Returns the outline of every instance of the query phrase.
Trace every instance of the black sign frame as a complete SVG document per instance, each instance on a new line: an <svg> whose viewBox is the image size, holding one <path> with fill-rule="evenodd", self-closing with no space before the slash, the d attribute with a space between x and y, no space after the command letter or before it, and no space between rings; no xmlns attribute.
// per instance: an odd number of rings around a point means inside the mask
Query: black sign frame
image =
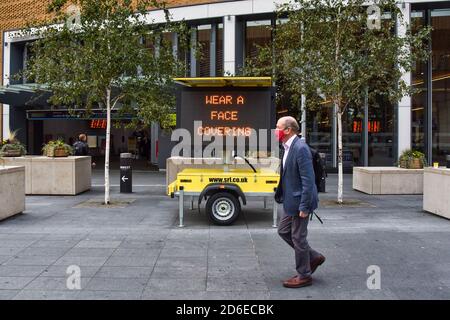
<svg viewBox="0 0 450 320"><path fill-rule="evenodd" d="M259 97L265 101L244 102L243 108L248 108L249 104L261 104L261 111L256 108L239 110L241 117L244 110L245 114L245 119L248 120L256 119L253 123L248 123L248 126L254 128L258 133L258 129L268 129L267 141L269 149L270 147L270 129L274 129L276 124L275 91L275 87L232 87L228 86L220 87L215 86L207 87L190 87L178 85L176 93L177 100L176 107L176 127L187 129L193 138L195 134L193 121L202 119L193 119L196 117L190 115L193 108L201 108L206 106L200 102L197 107L193 101L184 101L183 96L186 92L187 94L200 95L229 94L235 97L240 93L245 94L245 97ZM225 110L227 105L218 105L216 110ZM230 122L221 122L218 120L214 122L219 126L227 124ZM246 150L248 150L248 138L246 138ZM203 147L211 142L205 141L204 140ZM236 145L236 136L234 140L234 145ZM256 127L252 126L257 123ZM236 107L236 104L231 105Z"/></svg>

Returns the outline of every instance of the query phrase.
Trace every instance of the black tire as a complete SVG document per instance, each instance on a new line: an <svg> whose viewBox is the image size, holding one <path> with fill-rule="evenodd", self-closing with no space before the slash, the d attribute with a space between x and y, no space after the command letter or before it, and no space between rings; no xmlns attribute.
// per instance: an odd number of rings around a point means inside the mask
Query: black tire
<svg viewBox="0 0 450 320"><path fill-rule="evenodd" d="M211 220L215 224L224 226L233 224L239 216L241 209L240 203L238 199L232 194L227 192L218 192L209 197L206 203L206 211Z"/></svg>

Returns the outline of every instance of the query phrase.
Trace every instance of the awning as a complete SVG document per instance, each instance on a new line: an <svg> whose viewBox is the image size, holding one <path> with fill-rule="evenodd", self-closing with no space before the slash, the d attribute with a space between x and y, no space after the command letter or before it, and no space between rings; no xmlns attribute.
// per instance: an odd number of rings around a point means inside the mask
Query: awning
<svg viewBox="0 0 450 320"><path fill-rule="evenodd" d="M271 77L202 77L200 78L174 78L175 83L183 86L194 87L272 87L272 81Z"/></svg>
<svg viewBox="0 0 450 320"><path fill-rule="evenodd" d="M17 84L4 86L0 86L0 103L11 105L24 105L31 104L37 106L43 106L48 105L47 101L50 96L51 92L47 90L41 85L33 84Z"/></svg>
<svg viewBox="0 0 450 320"><path fill-rule="evenodd" d="M106 110L102 109L91 109L89 112L85 109L60 109L57 108L53 109L26 110L27 120L84 120L107 119ZM111 118L114 120L130 120L135 118L135 115L128 113L120 113L120 111L116 109L111 110Z"/></svg>

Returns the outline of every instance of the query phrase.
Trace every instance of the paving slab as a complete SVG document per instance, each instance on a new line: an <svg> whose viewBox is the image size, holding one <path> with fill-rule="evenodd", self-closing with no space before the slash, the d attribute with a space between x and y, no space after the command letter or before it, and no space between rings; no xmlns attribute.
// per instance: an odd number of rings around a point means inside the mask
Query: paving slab
<svg viewBox="0 0 450 320"><path fill-rule="evenodd" d="M0 279L0 290L7 290L22 289L32 281L33 281L34 277L15 277L1 276Z"/></svg>
<svg viewBox="0 0 450 320"><path fill-rule="evenodd" d="M80 292L76 291L69 291L47 290L23 290L13 297L13 300L73 300L77 298Z"/></svg>
<svg viewBox="0 0 450 320"><path fill-rule="evenodd" d="M25 290L51 291L55 290L56 291L73 291L77 289L71 289L70 284L70 280L66 277L47 277L39 276L29 283L27 285L24 289ZM81 288L85 288L91 279L83 276L80 279Z"/></svg>
<svg viewBox="0 0 450 320"><path fill-rule="evenodd" d="M146 289L157 291L202 291L206 290L207 282L206 277L202 278L198 277L199 278L186 278L188 277L182 278L155 278L151 277L147 285Z"/></svg>
<svg viewBox="0 0 450 320"><path fill-rule="evenodd" d="M93 277L89 282L85 288L90 291L127 291L142 292L147 282L147 279L137 278L109 278Z"/></svg>
<svg viewBox="0 0 450 320"><path fill-rule="evenodd" d="M212 225L204 211L204 206L199 210L186 210L184 228L177 228L178 202L165 196L163 187L164 173L135 172L132 180L143 182L132 192L134 201L125 208L77 208L78 203L102 198L102 170L93 170L93 189L75 197L26 196L26 214L0 222L0 299L82 299L86 300L171 299L185 300L198 299L226 300L239 299L304 299L308 300L325 299L391 300L396 299L450 299L450 255L447 250L450 239L450 224L448 220L423 212L421 195L368 195L352 190L351 175L344 175L344 198L356 200L368 204L364 206L344 207L332 204L336 197L337 183L336 175L330 174L327 180L327 192L320 195L319 214L324 222L323 226L315 219L310 222L308 239L311 246L326 256L327 260L313 275L313 286L300 289L287 289L282 286L282 281L295 275L294 252L278 235L272 224L271 210L264 210L259 199L249 201L236 225L225 227ZM67 290L67 268L72 265L79 266L81 271L82 290ZM380 289L368 289L367 282L371 265L380 268ZM111 197L115 199L126 199L131 197L120 194L118 188L112 187ZM112 176L118 178L118 171L112 170Z"/></svg>
<svg viewBox="0 0 450 320"><path fill-rule="evenodd" d="M77 295L75 299L80 300L138 300L142 297L142 293L138 291L102 291L98 290L94 291L87 290L83 290Z"/></svg>

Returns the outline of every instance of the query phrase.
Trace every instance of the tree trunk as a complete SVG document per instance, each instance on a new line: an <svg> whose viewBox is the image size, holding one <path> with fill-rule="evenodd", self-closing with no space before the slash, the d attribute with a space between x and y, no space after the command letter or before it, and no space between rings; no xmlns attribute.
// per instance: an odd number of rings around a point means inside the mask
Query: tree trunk
<svg viewBox="0 0 450 320"><path fill-rule="evenodd" d="M306 139L306 97L303 93L301 96L301 131L302 137Z"/></svg>
<svg viewBox="0 0 450 320"><path fill-rule="evenodd" d="M339 106L337 105L336 104L337 116L337 126L338 132L337 136L338 142L338 195L337 199L338 203L342 204L343 202L343 155L342 134L342 113Z"/></svg>
<svg viewBox="0 0 450 320"><path fill-rule="evenodd" d="M110 201L110 188L109 173L110 151L110 138L111 116L111 89L107 89L106 93L107 95L106 99L107 115L106 137L105 160L105 199L104 203L109 205Z"/></svg>
<svg viewBox="0 0 450 320"><path fill-rule="evenodd" d="M342 96L341 87L342 86L338 85L337 95L334 100L335 110L337 116L338 142L338 193L337 202L342 205L343 202L343 161L342 138L342 111L341 107L342 101ZM340 15L341 9L338 5L338 10L336 32L336 47L335 51L336 75L336 80L340 79L339 78L340 64L340 36L341 32L340 25Z"/></svg>

